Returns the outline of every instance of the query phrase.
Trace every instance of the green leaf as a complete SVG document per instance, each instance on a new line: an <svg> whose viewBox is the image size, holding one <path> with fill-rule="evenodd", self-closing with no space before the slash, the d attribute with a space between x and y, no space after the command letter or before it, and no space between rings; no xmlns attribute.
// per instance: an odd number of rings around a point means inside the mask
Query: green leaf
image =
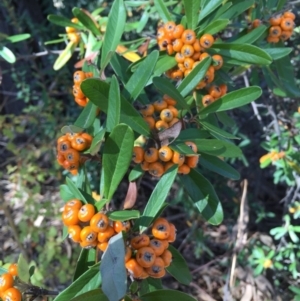
<svg viewBox="0 0 300 301"><path fill-rule="evenodd" d="M125 246L123 238L122 231L109 240L108 248L106 250L103 255L102 260L100 267L100 270L102 278L102 289L106 296L108 297L109 301L118 301L122 299L126 293L127 289L127 275L124 262L125 254Z"/></svg>
<svg viewBox="0 0 300 301"><path fill-rule="evenodd" d="M220 112L217 112L216 115L218 119L223 125L227 127L231 127L235 126L235 122L230 116L229 118L228 114L224 111Z"/></svg>
<svg viewBox="0 0 300 301"><path fill-rule="evenodd" d="M159 56L159 52L156 50L150 53L142 62L135 71L130 78L126 84L125 87L130 96L130 100L131 102L135 100L137 98L144 88L152 74ZM146 72L144 71L147 70Z"/></svg>
<svg viewBox="0 0 300 301"><path fill-rule="evenodd" d="M97 264L93 266L78 278L55 298L54 301L70 301L71 299L93 290L98 289L101 283L101 275L99 271L99 263L97 263Z"/></svg>
<svg viewBox="0 0 300 301"><path fill-rule="evenodd" d="M92 143L89 149L89 153L93 155L97 154L99 151L102 143L104 139L104 136L106 132L106 128L101 127L99 131L94 137L92 141Z"/></svg>
<svg viewBox="0 0 300 301"><path fill-rule="evenodd" d="M233 4L225 13L220 16L221 17L219 18L232 20L233 19L237 16L241 14L253 5L256 2L253 0L247 0L241 1L243 0L239 0L237 1L233 1L232 0Z"/></svg>
<svg viewBox="0 0 300 301"><path fill-rule="evenodd" d="M76 120L74 124L76 126L82 129L86 129L90 127L94 122L95 119L97 115L97 106L95 106L92 102L88 102Z"/></svg>
<svg viewBox="0 0 300 301"><path fill-rule="evenodd" d="M171 97L177 101L178 107L184 109L189 110L189 106L187 105L186 101L178 91L174 85L166 78L158 77L154 77L153 79L153 83L156 87L157 89Z"/></svg>
<svg viewBox="0 0 300 301"><path fill-rule="evenodd" d="M67 202L68 201L76 197L74 195L71 191L67 185L63 184L64 185L60 185L60 196L63 200Z"/></svg>
<svg viewBox="0 0 300 301"><path fill-rule="evenodd" d="M196 299L190 296L185 293L181 292L177 290L167 290L159 289L161 290L154 291L143 295L139 297L141 300L142 301L167 301L174 300L186 301L196 301Z"/></svg>
<svg viewBox="0 0 300 301"><path fill-rule="evenodd" d="M56 71L60 69L69 61L72 56L73 52L74 52L77 45L77 44L73 42L69 42L66 47L60 54L56 60L54 64L53 69Z"/></svg>
<svg viewBox="0 0 300 301"><path fill-rule="evenodd" d="M229 178L235 180L239 180L240 176L239 172L222 160L217 157L206 154L202 154L200 157L199 162L203 167L215 172L227 178Z"/></svg>
<svg viewBox="0 0 300 301"><path fill-rule="evenodd" d="M15 63L16 59L16 58L13 52L8 48L4 46L0 46L0 56L9 63Z"/></svg>
<svg viewBox="0 0 300 301"><path fill-rule="evenodd" d="M225 138L230 139L240 139L240 138L233 135L210 123L205 121L201 121L200 124L206 129L210 132L213 133L217 134Z"/></svg>
<svg viewBox="0 0 300 301"><path fill-rule="evenodd" d="M82 294L76 297L71 299L70 301L109 301L108 299L102 291L101 289L95 289L88 292Z"/></svg>
<svg viewBox="0 0 300 301"><path fill-rule="evenodd" d="M85 203L89 203L94 204L95 200L89 195L83 191L84 190L78 188L72 181L71 179L67 177L66 180L67 185L69 189L74 196L76 198L80 200Z"/></svg>
<svg viewBox="0 0 300 301"><path fill-rule="evenodd" d="M201 10L198 21L200 21L210 14L211 13L222 4L223 0L204 0L206 1L201 1Z"/></svg>
<svg viewBox="0 0 300 301"><path fill-rule="evenodd" d="M242 44L244 43L251 44L255 42L266 32L267 28L265 25L260 25L260 26L252 30L248 33L242 36L235 40L234 39L234 43Z"/></svg>
<svg viewBox="0 0 300 301"><path fill-rule="evenodd" d="M171 16L167 7L165 6L164 1L160 0L154 0L154 4L160 17L164 23L165 23L172 20Z"/></svg>
<svg viewBox="0 0 300 301"><path fill-rule="evenodd" d="M177 63L174 57L166 54L164 55L160 55L158 59L153 72L153 76L159 76L163 73L173 68L173 67L177 65Z"/></svg>
<svg viewBox="0 0 300 301"><path fill-rule="evenodd" d="M273 60L277 60L289 55L292 52L293 48L265 48L264 51L268 53L272 58Z"/></svg>
<svg viewBox="0 0 300 301"><path fill-rule="evenodd" d="M51 23L64 27L72 27L78 30L82 30L85 28L80 24L71 22L71 20L65 17L56 15L51 15L50 13L47 18Z"/></svg>
<svg viewBox="0 0 300 301"><path fill-rule="evenodd" d="M22 254L22 252L19 256L17 264L18 268L18 276L22 282L29 283L30 276L29 271L29 266L27 262Z"/></svg>
<svg viewBox="0 0 300 301"><path fill-rule="evenodd" d="M123 210L119 211L112 211L107 213L108 216L111 220L116 221L124 221L134 219L136 219L140 217L140 212L137 210Z"/></svg>
<svg viewBox="0 0 300 301"><path fill-rule="evenodd" d="M248 87L240 89L236 91L231 92L222 97L215 102L214 102L200 111L200 116L215 112L219 112L224 111L243 106L257 99L262 93L261 88L256 86L251 86L253 87Z"/></svg>
<svg viewBox="0 0 300 301"><path fill-rule="evenodd" d="M201 29L201 33L209 34L213 35L217 33L222 30L228 25L229 21L228 19L218 19L213 21L202 30Z"/></svg>
<svg viewBox="0 0 300 301"><path fill-rule="evenodd" d="M123 0L114 1L109 14L103 44L101 56L101 70L105 67L104 63L105 63L110 52L115 52L117 47L120 42L124 29L126 20L126 12Z"/></svg>
<svg viewBox="0 0 300 301"><path fill-rule="evenodd" d="M129 174L128 179L131 183L132 182L136 180L144 174L144 171L141 169L140 164L139 165L135 165L134 167Z"/></svg>
<svg viewBox="0 0 300 301"><path fill-rule="evenodd" d="M179 178L183 182L184 187L188 193L198 209L206 220L213 225L217 225L221 223L223 219L223 211L222 206L218 197L211 183L204 177L201 174L197 169L192 169L188 175L184 175Z"/></svg>
<svg viewBox="0 0 300 301"><path fill-rule="evenodd" d="M108 132L111 132L115 126L119 125L120 115L120 109L121 105L120 100L120 93L119 84L117 78L113 74L111 81L110 90L109 88L108 104L107 117L106 121L106 125Z"/></svg>
<svg viewBox="0 0 300 301"><path fill-rule="evenodd" d="M162 284L161 279L157 278L157 279L149 277L148 278L141 281L140 286L140 295L143 295L163 288Z"/></svg>
<svg viewBox="0 0 300 301"><path fill-rule="evenodd" d="M188 76L184 78L178 87L178 90L183 97L187 96L197 85L203 78L205 75L211 63L211 58L207 57L198 64L196 66L188 75Z"/></svg>
<svg viewBox="0 0 300 301"><path fill-rule="evenodd" d="M152 222L157 213L159 212L165 201L176 177L178 168L174 166L169 169L161 178L155 187L148 201L141 217L138 221L138 224L140 228L140 233L144 232Z"/></svg>
<svg viewBox="0 0 300 301"><path fill-rule="evenodd" d="M73 133L81 133L83 130L83 128L73 125L66 125L68 126L64 126L61 128L61 132L62 134Z"/></svg>
<svg viewBox="0 0 300 301"><path fill-rule="evenodd" d="M81 85L81 88L84 94L97 106L106 113L108 108L108 103L109 85L106 83L97 79L85 79ZM121 109L120 122L125 123L131 127L135 131L143 135L148 136L150 135L150 131L148 126L140 114L125 98L121 96Z"/></svg>
<svg viewBox="0 0 300 301"><path fill-rule="evenodd" d="M75 7L72 10L73 13L75 17L77 17L80 22L89 30L96 36L101 35L101 33L99 29L95 23L88 14L85 13L82 9Z"/></svg>
<svg viewBox="0 0 300 301"><path fill-rule="evenodd" d="M175 142L177 143L181 142L188 141L195 139L202 139L210 137L210 136L209 132L205 130L199 129L189 128L191 129L182 130L177 138Z"/></svg>
<svg viewBox="0 0 300 301"><path fill-rule="evenodd" d="M263 50L255 46L248 44L221 43L214 43L210 50L211 53L215 53L223 55L225 62L227 58L235 59L232 63L235 63L235 60L240 62L243 63L263 65L267 65L271 64L272 60L271 56Z"/></svg>
<svg viewBox="0 0 300 301"><path fill-rule="evenodd" d="M134 135L132 130L125 124L118 124L113 130L107 139L103 151L103 155L104 181L104 195L107 199L111 199L113 195L120 183L123 177L127 171L131 162L132 157L132 153L134 141Z"/></svg>
<svg viewBox="0 0 300 301"><path fill-rule="evenodd" d="M11 42L9 43L14 43L22 41L27 39L31 37L31 35L26 33L24 34L22 34L14 35L6 37L4 41L3 42L7 43Z"/></svg>
<svg viewBox="0 0 300 301"><path fill-rule="evenodd" d="M73 282L77 279L84 273L87 271L88 271L89 267L94 265L95 264L96 256L96 251L93 247L92 249L82 249L80 253L79 257L77 261L75 271L73 277Z"/></svg>
<svg viewBox="0 0 300 301"><path fill-rule="evenodd" d="M171 245L169 245L168 249L172 254L172 261L170 266L166 268L167 272L170 274L179 282L186 285L189 285L192 280L192 276L185 260L178 250L176 249Z"/></svg>
<svg viewBox="0 0 300 301"><path fill-rule="evenodd" d="M187 22L188 28L193 30L196 28L198 21L198 17L200 9L200 0L194 0L192 1L186 0L183 1L186 16L187 18Z"/></svg>

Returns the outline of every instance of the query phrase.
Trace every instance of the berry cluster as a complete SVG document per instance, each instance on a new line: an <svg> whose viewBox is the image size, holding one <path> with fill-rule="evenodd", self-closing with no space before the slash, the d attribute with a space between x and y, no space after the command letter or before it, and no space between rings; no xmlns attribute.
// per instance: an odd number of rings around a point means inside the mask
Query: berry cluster
<svg viewBox="0 0 300 301"><path fill-rule="evenodd" d="M77 175L80 164L83 163L85 159L80 156L80 152L85 150L89 148L92 142L93 137L86 133L68 133L58 138L57 143L57 162L67 170L73 175Z"/></svg>
<svg viewBox="0 0 300 301"><path fill-rule="evenodd" d="M295 26L294 19L295 21L295 15L291 12L287 11L282 14L283 15L280 14L270 18L269 21L270 27L268 33L267 42L270 43L277 43L281 40L284 41L288 40L291 36L293 32L293 30ZM261 25L262 21L259 19L255 19L252 23L251 29L252 27L252 29L257 27Z"/></svg>
<svg viewBox="0 0 300 301"><path fill-rule="evenodd" d="M166 274L165 268L169 266L172 260L172 254L168 249L169 243L175 242L176 236L176 229L174 225L163 218L159 218L154 221L152 228L152 233L151 237L144 233L133 237L130 241L130 244L126 247L125 262L125 266L131 276L138 279L144 279L149 277L156 278L161 278Z"/></svg>
<svg viewBox="0 0 300 301"><path fill-rule="evenodd" d="M130 230L131 226L130 221L110 221L106 214L96 211L95 207L91 204L85 204L83 205L81 201L77 199L73 199L66 203L62 214L62 218L64 225L68 227L68 232L69 236L74 242L79 243L82 248L92 248L96 247L104 252L107 248L109 239L117 233L124 231L126 232Z"/></svg>
<svg viewBox="0 0 300 301"><path fill-rule="evenodd" d="M14 286L14 277L18 275L18 271L17 264L14 263L9 266L8 271L8 272L1 275L0 278L0 298L5 301L21 301L22 297L20 290L15 287Z"/></svg>
<svg viewBox="0 0 300 301"><path fill-rule="evenodd" d="M80 87L81 82L85 79L88 78L93 77L93 73L91 72L76 71L73 76L74 83L73 88L73 93L75 100L75 101L79 106L84 107L85 107L89 100L83 93Z"/></svg>
<svg viewBox="0 0 300 301"><path fill-rule="evenodd" d="M208 94L204 95L202 98L202 103L204 107L208 106L210 104L226 94L227 92L227 86L226 84L222 84L218 86L216 85L211 85L207 90Z"/></svg>
<svg viewBox="0 0 300 301"><path fill-rule="evenodd" d="M160 50L166 50L169 55L175 54L175 58L178 66L166 72L167 76L174 80L180 80L187 76L192 70L198 64L205 58L211 56L205 51L213 45L214 41L214 37L209 34L205 34L198 38L196 37L196 33L190 29L185 29L182 24L177 25L172 21L168 22L158 29L157 34L157 40ZM204 78L199 83L196 89L201 89L214 80L215 70L219 70L223 64L223 57L217 54L212 56L213 63L208 69Z"/></svg>
<svg viewBox="0 0 300 301"><path fill-rule="evenodd" d="M76 28L72 27L66 27L65 29L69 40L72 42L76 43L77 45L80 41L80 35L77 30ZM77 23L80 21L76 18L72 18L71 21L73 23Z"/></svg>

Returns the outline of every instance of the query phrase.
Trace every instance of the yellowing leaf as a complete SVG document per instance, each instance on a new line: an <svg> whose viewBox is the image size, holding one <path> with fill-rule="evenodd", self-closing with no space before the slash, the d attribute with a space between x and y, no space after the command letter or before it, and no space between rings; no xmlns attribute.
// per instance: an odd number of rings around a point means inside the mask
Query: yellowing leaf
<svg viewBox="0 0 300 301"><path fill-rule="evenodd" d="M128 49L128 48L122 45L118 45L116 51L117 53L121 55L128 60L132 62L135 62L141 59L141 57L136 53L131 51L127 51Z"/></svg>

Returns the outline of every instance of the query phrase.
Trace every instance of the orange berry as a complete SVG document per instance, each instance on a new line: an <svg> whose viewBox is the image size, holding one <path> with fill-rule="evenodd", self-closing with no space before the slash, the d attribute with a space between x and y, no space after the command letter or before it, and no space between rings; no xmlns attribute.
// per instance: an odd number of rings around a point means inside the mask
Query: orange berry
<svg viewBox="0 0 300 301"><path fill-rule="evenodd" d="M208 34L204 34L200 39L200 43L201 47L205 48L203 49L207 49L209 48L213 45L214 41L214 39L212 35Z"/></svg>
<svg viewBox="0 0 300 301"><path fill-rule="evenodd" d="M75 85L73 87L73 94L75 98L79 98L81 99L85 98L85 96L82 91L80 87L81 86Z"/></svg>
<svg viewBox="0 0 300 301"><path fill-rule="evenodd" d="M130 230L131 226L130 221L114 221L113 223L113 227L116 233L118 233L122 231L128 232Z"/></svg>
<svg viewBox="0 0 300 301"><path fill-rule="evenodd" d="M282 31L280 37L281 40L284 41L288 40L291 36L293 32L292 30L290 31Z"/></svg>
<svg viewBox="0 0 300 301"><path fill-rule="evenodd" d="M90 221L90 225L93 231L98 233L99 232L104 232L107 228L109 225L109 220L107 216L103 213L99 212L92 217Z"/></svg>
<svg viewBox="0 0 300 301"><path fill-rule="evenodd" d="M168 242L171 243L175 241L176 239L176 233L177 231L175 225L173 223L169 223L170 227L170 233L167 239Z"/></svg>
<svg viewBox="0 0 300 301"><path fill-rule="evenodd" d="M94 231L93 231L91 226L87 226L83 228L80 233L80 237L81 241L91 243L95 241L96 241L97 237L97 233Z"/></svg>
<svg viewBox="0 0 300 301"><path fill-rule="evenodd" d="M142 170L144 171L148 171L149 169L149 165L150 163L146 161L143 161L140 165Z"/></svg>
<svg viewBox="0 0 300 301"><path fill-rule="evenodd" d="M68 230L69 238L73 240L74 242L79 243L81 241L80 234L82 229L81 228L79 225L72 225L68 227Z"/></svg>
<svg viewBox="0 0 300 301"><path fill-rule="evenodd" d="M205 95L202 97L202 103L204 107L208 106L210 104L214 101L214 98L209 94Z"/></svg>
<svg viewBox="0 0 300 301"><path fill-rule="evenodd" d="M177 63L183 63L185 58L183 54L181 52L177 52L175 56L175 59ZM182 47L181 48L182 50Z"/></svg>
<svg viewBox="0 0 300 301"><path fill-rule="evenodd" d="M3 300L4 301L21 301L22 299L22 295L20 291L16 288L14 287L10 287L10 288L4 291L1 297Z"/></svg>
<svg viewBox="0 0 300 301"><path fill-rule="evenodd" d="M108 226L104 232L99 232L97 236L97 239L99 243L108 242L111 237L116 234L115 230L112 228L114 227Z"/></svg>
<svg viewBox="0 0 300 301"><path fill-rule="evenodd" d="M223 65L223 57L220 55L216 55L218 54L212 56L213 64L214 69L217 70L221 69L221 68Z"/></svg>
<svg viewBox="0 0 300 301"><path fill-rule="evenodd" d="M80 158L80 155L78 151L74 149L70 149L65 152L64 153L65 158L68 162L72 164L73 163L78 163Z"/></svg>
<svg viewBox="0 0 300 301"><path fill-rule="evenodd" d="M282 31L280 26L271 26L269 30L269 36L274 37L280 37Z"/></svg>
<svg viewBox="0 0 300 301"><path fill-rule="evenodd" d="M164 165L163 167L162 163L158 162L152 162L154 163L150 163L149 166L148 172L153 176L157 177L161 177L163 175L164 171Z"/></svg>
<svg viewBox="0 0 300 301"><path fill-rule="evenodd" d="M164 37L164 38L158 41L158 45L160 50L166 50L168 45L171 44L171 39L167 37Z"/></svg>
<svg viewBox="0 0 300 301"><path fill-rule="evenodd" d="M197 153L198 149L196 144L194 142L190 141L186 141L185 144L191 148L194 153Z"/></svg>
<svg viewBox="0 0 300 301"><path fill-rule="evenodd" d="M99 243L97 244L97 248L103 252L105 252L108 246L108 242L102 242L104 243Z"/></svg>
<svg viewBox="0 0 300 301"><path fill-rule="evenodd" d="M181 38L184 44L186 44L190 45L194 44L194 43L196 39L196 35L194 31L189 29L185 29L187 30L184 30L181 36Z"/></svg>
<svg viewBox="0 0 300 301"><path fill-rule="evenodd" d="M164 162L167 162L171 160L173 156L173 152L171 148L168 146L163 146L159 149L158 154L159 152L159 159Z"/></svg>
<svg viewBox="0 0 300 301"><path fill-rule="evenodd" d="M89 146L92 142L93 138L90 134L86 133L81 133L80 136L84 139L85 139Z"/></svg>
<svg viewBox="0 0 300 301"><path fill-rule="evenodd" d="M197 155L195 156L186 156L185 160L185 164L190 168L196 168L196 167L198 164L199 156Z"/></svg>
<svg viewBox="0 0 300 301"><path fill-rule="evenodd" d="M132 256L132 252L131 248L127 246L125 250L125 256L124 261L125 263L130 260L130 259Z"/></svg>
<svg viewBox="0 0 300 301"><path fill-rule="evenodd" d="M190 167L186 164L181 164L183 165L179 166L178 170L178 174L188 174L190 171Z"/></svg>
<svg viewBox="0 0 300 301"><path fill-rule="evenodd" d="M155 111L158 111L159 112L166 108L167 108L168 105L166 101L162 99L160 100L158 100L153 103Z"/></svg>
<svg viewBox="0 0 300 301"><path fill-rule="evenodd" d="M163 97L163 99L167 104L169 106L171 105L172 106L176 105L177 101L169 96L165 94Z"/></svg>
<svg viewBox="0 0 300 301"><path fill-rule="evenodd" d="M178 116L178 111L174 106L170 105L166 108L171 111L173 115L173 118L179 117ZM170 122L173 120L172 118L172 120Z"/></svg>
<svg viewBox="0 0 300 301"><path fill-rule="evenodd" d="M173 50L178 53L180 52L184 44L182 40L180 39L176 39L172 42L173 48Z"/></svg>
<svg viewBox="0 0 300 301"><path fill-rule="evenodd" d="M133 153L133 161L138 164L142 162L144 160L144 156L145 152L143 148L139 146L134 146Z"/></svg>
<svg viewBox="0 0 300 301"><path fill-rule="evenodd" d="M175 22L171 21L167 21L169 22L165 23L164 28L166 32L171 33L172 33L173 36L173 32L176 26Z"/></svg>
<svg viewBox="0 0 300 301"><path fill-rule="evenodd" d="M82 206L83 205L81 201L77 199L73 199L71 200L70 200L66 203L64 207L64 211L66 212L70 209L75 209L79 210Z"/></svg>
<svg viewBox="0 0 300 301"><path fill-rule="evenodd" d="M78 217L80 221L85 222L89 222L91 219L95 214L95 207L91 204L84 204L80 209L78 213Z"/></svg>
<svg viewBox="0 0 300 301"><path fill-rule="evenodd" d="M173 31L173 37L176 39L180 39L184 31L184 26L181 24L177 24L179 25L176 25Z"/></svg>
<svg viewBox="0 0 300 301"><path fill-rule="evenodd" d="M76 71L73 76L74 84L76 85L80 85L83 80L86 79L86 75L85 72L81 71Z"/></svg>
<svg viewBox="0 0 300 301"><path fill-rule="evenodd" d="M149 236L143 233L141 234L136 236L131 239L130 243L133 248L136 249L136 250L149 245L150 240Z"/></svg>
<svg viewBox="0 0 300 301"><path fill-rule="evenodd" d="M150 246L154 251L156 256L160 256L165 250L165 245L162 240L161 240L154 238L150 240L149 248Z"/></svg>
<svg viewBox="0 0 300 301"><path fill-rule="evenodd" d="M202 52L194 52L193 56L191 58L196 62L197 60L198 62L201 54L201 53Z"/></svg>
<svg viewBox="0 0 300 301"><path fill-rule="evenodd" d="M160 116L161 120L162 120L168 123L169 122L173 119L174 116L173 115L172 111L170 109L166 108L167 109L163 109L160 114Z"/></svg>
<svg viewBox="0 0 300 301"><path fill-rule="evenodd" d="M152 266L148 268L145 269L147 273L148 273L150 277L155 278L162 278L165 274L165 267L164 269L165 264L162 258L161 257L157 257L154 262Z"/></svg>
<svg viewBox="0 0 300 301"><path fill-rule="evenodd" d="M79 223L78 212L79 214L79 209L73 208L75 209L71 208L62 213L62 220L64 225L67 226L75 225Z"/></svg>
<svg viewBox="0 0 300 301"><path fill-rule="evenodd" d="M194 43L193 42L193 47L195 52L199 52L199 54L201 50L202 50L199 39L196 39Z"/></svg>
<svg viewBox="0 0 300 301"><path fill-rule="evenodd" d="M138 263L135 258L132 258L126 262L125 265L125 266L128 271L134 278L138 278L139 277L143 274L144 270Z"/></svg>
<svg viewBox="0 0 300 301"><path fill-rule="evenodd" d="M151 267L153 264L156 258L156 256L154 250L150 247L143 247L139 249L138 248L136 255L136 259L139 265L145 268Z"/></svg>
<svg viewBox="0 0 300 301"><path fill-rule="evenodd" d="M144 116L152 116L150 115L154 114L154 106L151 104L147 104L149 105L145 105L140 111L140 113Z"/></svg>
<svg viewBox="0 0 300 301"><path fill-rule="evenodd" d="M171 264L172 260L172 254L169 250L165 250L161 256L162 259L164 263L164 267L168 267Z"/></svg>
<svg viewBox="0 0 300 301"><path fill-rule="evenodd" d="M227 85L225 84L221 84L219 87L221 91L221 97L225 95L227 92Z"/></svg>
<svg viewBox="0 0 300 301"><path fill-rule="evenodd" d="M199 60L200 61L201 61L207 57L211 57L210 56L207 52L204 52L200 55Z"/></svg>
<svg viewBox="0 0 300 301"><path fill-rule="evenodd" d="M277 15L269 19L269 22L271 26L275 26L280 25L280 24L282 20L282 16L281 15Z"/></svg>
<svg viewBox="0 0 300 301"><path fill-rule="evenodd" d="M185 68L188 69L192 69L195 62L194 61L192 58L185 58L184 63L183 63Z"/></svg>
<svg viewBox="0 0 300 301"><path fill-rule="evenodd" d="M194 50L193 46L188 44L184 44L181 49L181 54L186 58L188 57L192 57L195 51Z"/></svg>
<svg viewBox="0 0 300 301"><path fill-rule="evenodd" d="M76 137L76 139L74 139L71 143L72 148L78 151L82 151L86 150L89 146L88 140L87 142L83 137L79 136L80 137Z"/></svg>
<svg viewBox="0 0 300 301"><path fill-rule="evenodd" d="M148 125L151 130L155 128L155 120L152 116L148 116L143 118Z"/></svg>
<svg viewBox="0 0 300 301"><path fill-rule="evenodd" d="M208 90L208 93L215 99L219 98L220 96L221 98L222 93L220 88L216 85L212 85Z"/></svg>
<svg viewBox="0 0 300 301"><path fill-rule="evenodd" d="M165 172L169 169L174 165L176 165L171 161L167 162L166 162L164 166Z"/></svg>
<svg viewBox="0 0 300 301"><path fill-rule="evenodd" d="M97 246L97 241L90 242L84 241L80 241L80 247L86 249L91 249Z"/></svg>
<svg viewBox="0 0 300 301"><path fill-rule="evenodd" d="M9 273L5 273L0 276L0 292L4 292L10 288L13 287L14 281L13 276Z"/></svg>
<svg viewBox="0 0 300 301"><path fill-rule="evenodd" d="M75 97L74 99L77 104L82 107L85 107L87 104L87 100L84 96L84 98L79 98Z"/></svg>
<svg viewBox="0 0 300 301"><path fill-rule="evenodd" d="M172 55L174 52L173 45L172 44L168 44L166 48L166 51L168 55Z"/></svg>
<svg viewBox="0 0 300 301"><path fill-rule="evenodd" d="M283 18L280 24L281 29L284 31L288 31L293 30L295 25L294 21L290 18Z"/></svg>
<svg viewBox="0 0 300 301"><path fill-rule="evenodd" d="M167 37L167 34L164 27L160 27L159 29L158 27L157 34L157 39L158 41L163 39L163 38Z"/></svg>
<svg viewBox="0 0 300 301"><path fill-rule="evenodd" d="M71 149L71 143L68 141L59 141L57 145L57 151L63 154L64 153Z"/></svg>
<svg viewBox="0 0 300 301"><path fill-rule="evenodd" d="M267 42L270 43L278 43L280 39L279 37L274 37L268 36L267 38Z"/></svg>
<svg viewBox="0 0 300 301"><path fill-rule="evenodd" d="M71 42L73 42L77 44L80 42L80 35L78 33L74 32L75 33L68 33L67 36Z"/></svg>
<svg viewBox="0 0 300 301"><path fill-rule="evenodd" d="M284 19L285 18L289 18L293 20L295 20L296 17L295 14L289 11L285 12L283 14Z"/></svg>
<svg viewBox="0 0 300 301"><path fill-rule="evenodd" d="M152 229L152 233L155 238L160 239L166 239L169 237L170 233L170 225L168 221L164 218L157 218L153 224Z"/></svg>
<svg viewBox="0 0 300 301"><path fill-rule="evenodd" d="M159 156L158 155L158 150L156 148L152 147L150 148L149 148L145 151L144 160L149 163L152 163L157 161Z"/></svg>
<svg viewBox="0 0 300 301"><path fill-rule="evenodd" d="M178 69L179 70L175 70L171 72L170 78L177 81L181 80L183 77L183 73L182 71Z"/></svg>
<svg viewBox="0 0 300 301"><path fill-rule="evenodd" d="M252 28L256 28L260 26L262 23L263 22L259 19L256 19L252 21Z"/></svg>
<svg viewBox="0 0 300 301"><path fill-rule="evenodd" d="M8 268L8 273L12 275L13 276L18 276L18 267L17 263L12 263Z"/></svg>
<svg viewBox="0 0 300 301"><path fill-rule="evenodd" d="M184 164L185 156L182 154L179 153L175 151L173 153L172 161L174 164L178 164L178 166L182 166L180 165Z"/></svg>

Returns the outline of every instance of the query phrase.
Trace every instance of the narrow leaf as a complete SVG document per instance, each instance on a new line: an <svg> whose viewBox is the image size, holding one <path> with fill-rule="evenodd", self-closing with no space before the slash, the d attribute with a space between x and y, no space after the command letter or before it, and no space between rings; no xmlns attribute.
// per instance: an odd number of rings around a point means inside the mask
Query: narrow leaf
<svg viewBox="0 0 300 301"><path fill-rule="evenodd" d="M251 86L253 87L248 87L235 91L229 93L219 99L203 109L200 113L200 117L210 113L215 112L219 112L224 111L243 106L257 99L262 93L261 88L256 86Z"/></svg>
<svg viewBox="0 0 300 301"><path fill-rule="evenodd" d="M132 152L134 140L134 135L132 130L125 124L119 124L114 128L106 141L103 151L103 155L104 181L104 195L107 199L111 199L123 177L127 171L132 159Z"/></svg>
<svg viewBox="0 0 300 301"><path fill-rule="evenodd" d="M136 219L140 217L140 212L137 210L122 210L120 211L116 211L108 212L108 216L111 220L118 221L124 221L134 219Z"/></svg>
<svg viewBox="0 0 300 301"><path fill-rule="evenodd" d="M98 108L92 102L88 102L76 120L74 124L76 126L81 128L82 129L86 129L90 127L93 124L96 117Z"/></svg>
<svg viewBox="0 0 300 301"><path fill-rule="evenodd" d="M171 16L167 7L165 6L164 1L160 0L154 0L154 4L160 17L164 23L165 23L172 20Z"/></svg>
<svg viewBox="0 0 300 301"><path fill-rule="evenodd" d="M211 183L207 179L202 176L198 170L192 169L188 175L181 176L180 179L183 183L184 187L188 193L198 209L206 220L213 225L217 225L221 223L223 219L223 210L219 199Z"/></svg>
<svg viewBox="0 0 300 301"><path fill-rule="evenodd" d="M54 64L53 69L56 71L62 68L69 60L71 58L74 51L77 45L75 42L69 42L64 50L60 54L56 60Z"/></svg>
<svg viewBox="0 0 300 301"><path fill-rule="evenodd" d="M125 247L122 232L112 237L109 241L108 247L104 253L102 259L100 270L102 278L102 289L106 296L108 297L109 301L118 301L122 299L126 293L127 289L127 275L124 262L125 254Z"/></svg>
<svg viewBox="0 0 300 301"><path fill-rule="evenodd" d="M138 67L128 81L125 86L125 88L130 95L130 98L131 102L135 100L137 98L144 88L152 74L153 71L159 55L159 52L155 50L155 51L150 52L152 53L146 57L146 59L141 62ZM147 70L146 72L144 71Z"/></svg>
<svg viewBox="0 0 300 301"><path fill-rule="evenodd" d="M142 301L168 301L174 300L186 301L196 301L196 299L185 293L181 292L177 290L169 290L171 289L165 290L161 289L143 295L139 297L141 300Z"/></svg>
<svg viewBox="0 0 300 301"><path fill-rule="evenodd" d="M73 13L75 17L77 17L82 24L96 36L100 35L101 33L98 27L97 28L97 23L83 10L79 8L75 7L72 10Z"/></svg>
<svg viewBox="0 0 300 301"><path fill-rule="evenodd" d="M15 63L16 59L15 55L14 54L10 49L5 46L0 47L0 56L9 63Z"/></svg>
<svg viewBox="0 0 300 301"><path fill-rule="evenodd" d="M186 0L183 1L186 16L187 18L187 22L188 28L193 30L196 28L198 21L198 17L200 9L200 0L194 0L192 1Z"/></svg>
<svg viewBox="0 0 300 301"><path fill-rule="evenodd" d="M176 177L178 168L174 166L167 171L161 178L155 187L149 199L142 215L138 223L140 227L140 233L144 232L152 222L154 218L161 208L166 199Z"/></svg>
<svg viewBox="0 0 300 301"><path fill-rule="evenodd" d="M207 16L212 12L219 6L222 4L223 0L208 0L204 1L200 1L202 2L200 15L199 16L198 21L200 21Z"/></svg>
<svg viewBox="0 0 300 301"><path fill-rule="evenodd" d="M113 74L111 81L108 98L108 106L106 123L107 131L111 132L113 128L119 124L120 118L120 109L121 105L120 100L120 93L119 84L117 78Z"/></svg>
<svg viewBox="0 0 300 301"><path fill-rule="evenodd" d="M114 52L116 49L119 43L124 30L126 19L126 12L123 0L114 1L109 14L104 39L101 56L101 70L105 67L104 63L107 62L107 57L109 54L109 52Z"/></svg>

